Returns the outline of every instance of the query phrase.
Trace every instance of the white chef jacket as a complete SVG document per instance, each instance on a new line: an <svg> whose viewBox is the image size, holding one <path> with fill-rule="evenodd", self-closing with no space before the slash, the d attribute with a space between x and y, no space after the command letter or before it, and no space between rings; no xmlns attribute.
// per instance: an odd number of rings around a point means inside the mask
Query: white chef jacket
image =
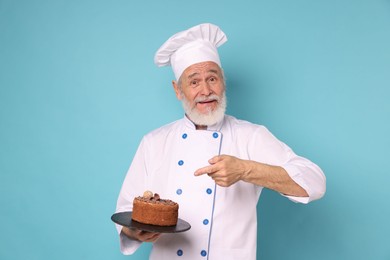
<svg viewBox="0 0 390 260"><path fill-rule="evenodd" d="M307 191L310 197L301 197L285 196L294 202L305 203L321 198L325 192L325 176L319 167L310 161L297 155L286 145L277 139L263 126L257 125L226 115L223 121L204 130L196 130L194 124L186 117L151 132L143 138L123 183L118 199L116 212L131 211L134 197L142 195L146 189L159 194L161 198L168 199L178 202L179 206L179 218L191 223L191 230L182 233L170 234L164 234L154 243L150 258L159 260L168 259L207 259L216 260L243 259L247 260L256 259L257 237L257 213L256 206L263 187L242 181L237 182L229 187L220 187L207 175L194 177L195 170L208 165L208 160L216 155L225 154L240 158L283 167L294 181ZM121 233L120 238L120 246L122 254L133 254L142 243L129 239ZM119 234L122 226L116 225Z"/></svg>

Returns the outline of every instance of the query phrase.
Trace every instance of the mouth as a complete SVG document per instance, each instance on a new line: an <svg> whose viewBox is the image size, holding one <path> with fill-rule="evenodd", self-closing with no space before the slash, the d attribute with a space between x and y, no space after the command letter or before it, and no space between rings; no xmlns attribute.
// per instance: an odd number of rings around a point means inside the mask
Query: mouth
<svg viewBox="0 0 390 260"><path fill-rule="evenodd" d="M205 113L209 113L212 111L213 111L219 106L219 102L220 98L216 95L210 95L212 96L204 97L199 97L194 100L195 102L195 106L199 112L203 114Z"/></svg>
<svg viewBox="0 0 390 260"><path fill-rule="evenodd" d="M210 104L218 101L214 99L210 100L206 100L197 102L200 104Z"/></svg>
<svg viewBox="0 0 390 260"><path fill-rule="evenodd" d="M214 99L210 100L208 100L198 101L196 104L197 110L202 114L207 114L215 110L215 109L218 105L217 103L218 101Z"/></svg>
<svg viewBox="0 0 390 260"><path fill-rule="evenodd" d="M196 104L196 106L200 109L208 109L206 110L212 109L217 106L217 102L219 102L215 99L209 99L211 100L206 100L198 101Z"/></svg>

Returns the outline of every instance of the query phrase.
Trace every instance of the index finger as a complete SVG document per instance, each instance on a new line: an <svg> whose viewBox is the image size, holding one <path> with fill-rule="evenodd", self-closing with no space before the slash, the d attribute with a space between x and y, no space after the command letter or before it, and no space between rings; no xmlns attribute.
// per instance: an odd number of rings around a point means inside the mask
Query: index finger
<svg viewBox="0 0 390 260"><path fill-rule="evenodd" d="M195 171L194 175L196 176L200 176L206 174L212 173L213 171L213 167L211 166L208 166L200 168L199 169Z"/></svg>

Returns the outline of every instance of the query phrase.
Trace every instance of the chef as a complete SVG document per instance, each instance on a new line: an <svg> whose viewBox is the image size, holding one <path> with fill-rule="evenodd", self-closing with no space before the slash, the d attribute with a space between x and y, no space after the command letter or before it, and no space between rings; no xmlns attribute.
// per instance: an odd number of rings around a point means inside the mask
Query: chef
<svg viewBox="0 0 390 260"><path fill-rule="evenodd" d="M224 259L239 259L252 260L256 259L257 238L257 213L256 206L263 188L272 189L294 202L308 203L324 196L326 183L324 174L317 165L305 158L298 156L287 145L280 141L263 126L240 120L225 114L226 104L225 81L217 48L227 41L227 37L220 28L212 24L201 24L171 36L160 48L155 55L155 63L159 66L171 66L176 79L172 83L177 98L182 102L185 114L182 118L149 133L142 139L125 179L119 195L116 212L131 211L134 197L142 195L144 191L149 190L159 194L161 198L174 200L179 203L179 218L191 223L191 229L185 232L172 234L147 232L116 225L120 238L120 249L123 254L133 254L143 242L153 242L150 259Z"/></svg>

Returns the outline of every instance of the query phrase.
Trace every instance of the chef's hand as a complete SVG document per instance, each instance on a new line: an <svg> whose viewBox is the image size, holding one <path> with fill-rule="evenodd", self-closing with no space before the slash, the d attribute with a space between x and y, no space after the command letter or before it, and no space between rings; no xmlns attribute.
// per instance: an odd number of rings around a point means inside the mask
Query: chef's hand
<svg viewBox="0 0 390 260"><path fill-rule="evenodd" d="M218 186L227 187L235 183L243 178L247 173L250 169L248 167L247 161L231 156L225 155L221 155L213 157L209 161L210 165L199 169L195 171L194 175L199 176L205 174L209 176L215 181Z"/></svg>
<svg viewBox="0 0 390 260"><path fill-rule="evenodd" d="M136 240L143 242L155 242L160 237L161 233L157 233L144 231L137 229L125 227L122 228L122 233L126 235L127 237L131 239Z"/></svg>

